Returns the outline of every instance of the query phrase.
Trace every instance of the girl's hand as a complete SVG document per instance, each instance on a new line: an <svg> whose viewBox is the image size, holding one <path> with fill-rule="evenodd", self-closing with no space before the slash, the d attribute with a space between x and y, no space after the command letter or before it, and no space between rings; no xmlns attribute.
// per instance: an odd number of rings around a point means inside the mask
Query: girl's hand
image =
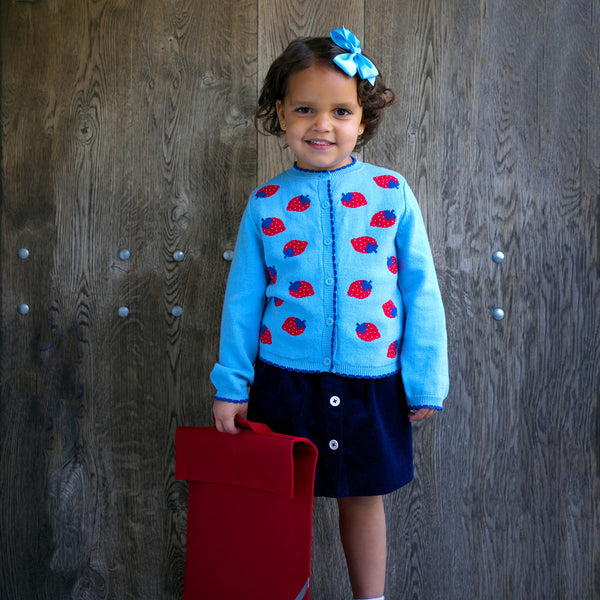
<svg viewBox="0 0 600 600"><path fill-rule="evenodd" d="M424 408L418 409L410 410L409 415L409 420L411 423L430 418L435 415L438 411L436 409Z"/></svg>
<svg viewBox="0 0 600 600"><path fill-rule="evenodd" d="M213 412L215 424L219 432L226 432L232 434L236 434L241 431L235 424L235 418L238 417L245 419L248 411L248 402L240 403L235 403L217 400L215 400L213 406Z"/></svg>

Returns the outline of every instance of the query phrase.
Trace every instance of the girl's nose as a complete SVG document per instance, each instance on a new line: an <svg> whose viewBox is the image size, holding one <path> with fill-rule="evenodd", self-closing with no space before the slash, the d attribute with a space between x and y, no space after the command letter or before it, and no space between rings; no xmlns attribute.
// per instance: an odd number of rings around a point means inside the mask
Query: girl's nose
<svg viewBox="0 0 600 600"><path fill-rule="evenodd" d="M328 114L317 114L313 123L313 129L317 131L329 131L331 127L331 121Z"/></svg>

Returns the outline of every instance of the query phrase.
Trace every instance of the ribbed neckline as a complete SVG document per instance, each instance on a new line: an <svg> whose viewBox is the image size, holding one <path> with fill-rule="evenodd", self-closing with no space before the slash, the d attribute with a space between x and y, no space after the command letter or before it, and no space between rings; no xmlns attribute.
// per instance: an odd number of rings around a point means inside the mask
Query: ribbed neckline
<svg viewBox="0 0 600 600"><path fill-rule="evenodd" d="M339 173L343 171L350 171L355 169L363 163L356 158L351 155L352 162L336 169L330 170L327 169L319 170L304 169L298 166L296 162L293 165L290 170L292 172L295 174L310 175L331 174L335 174Z"/></svg>

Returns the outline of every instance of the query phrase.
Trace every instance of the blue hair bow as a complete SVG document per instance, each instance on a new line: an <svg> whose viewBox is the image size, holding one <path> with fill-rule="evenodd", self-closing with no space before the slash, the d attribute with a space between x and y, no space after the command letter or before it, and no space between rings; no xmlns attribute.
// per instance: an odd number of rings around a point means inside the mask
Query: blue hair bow
<svg viewBox="0 0 600 600"><path fill-rule="evenodd" d="M336 65L340 68L352 78L358 72L361 78L368 80L371 85L375 85L376 77L379 73L373 62L363 55L360 46L360 42L352 32L344 27L343 28L330 31L330 36L333 42L338 46L351 52L344 54L340 54L333 59Z"/></svg>

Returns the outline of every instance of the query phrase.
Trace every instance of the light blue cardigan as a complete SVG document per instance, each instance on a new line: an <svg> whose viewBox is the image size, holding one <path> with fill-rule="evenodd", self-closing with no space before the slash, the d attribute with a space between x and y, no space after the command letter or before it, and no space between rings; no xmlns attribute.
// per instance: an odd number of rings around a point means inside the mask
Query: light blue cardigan
<svg viewBox="0 0 600 600"><path fill-rule="evenodd" d="M447 341L444 310L424 223L415 197L401 174L355 160L352 164L333 171L306 171L293 166L253 192L241 222L228 281L221 324L220 358L211 375L218 399L233 402L248 401L247 387L253 383L253 366L257 358L284 369L305 372L330 372L349 377L380 378L401 371L409 407L441 408L448 391Z"/></svg>

